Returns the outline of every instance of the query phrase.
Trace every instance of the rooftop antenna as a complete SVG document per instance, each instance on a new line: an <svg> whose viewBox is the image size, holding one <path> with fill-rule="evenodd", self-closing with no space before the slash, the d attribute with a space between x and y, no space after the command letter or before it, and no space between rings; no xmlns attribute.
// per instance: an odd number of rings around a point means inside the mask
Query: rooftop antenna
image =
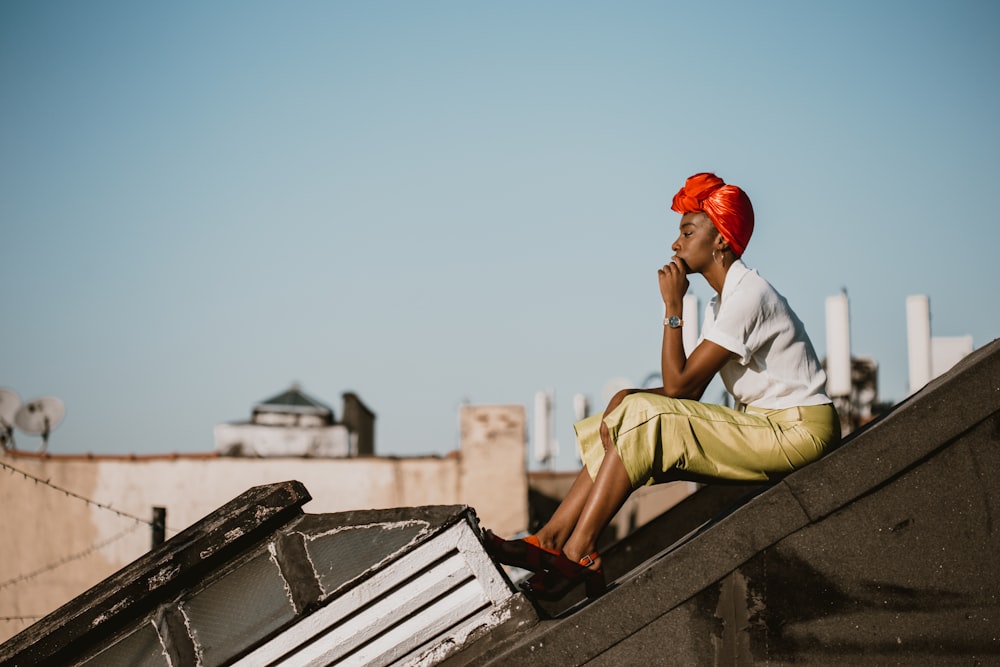
<svg viewBox="0 0 1000 667"><path fill-rule="evenodd" d="M4 388L0 388L0 444L3 450L11 449L15 449L14 434L14 422L15 416L21 406L21 400L17 393L12 390Z"/></svg>
<svg viewBox="0 0 1000 667"><path fill-rule="evenodd" d="M534 406L534 445L536 461L549 466L557 453L555 444L552 438L553 414L553 390L536 392Z"/></svg>
<svg viewBox="0 0 1000 667"><path fill-rule="evenodd" d="M42 397L28 402L20 407L15 414L14 423L19 429L30 435L42 435L42 452L46 451L49 435L61 422L65 413L63 401L55 397Z"/></svg>

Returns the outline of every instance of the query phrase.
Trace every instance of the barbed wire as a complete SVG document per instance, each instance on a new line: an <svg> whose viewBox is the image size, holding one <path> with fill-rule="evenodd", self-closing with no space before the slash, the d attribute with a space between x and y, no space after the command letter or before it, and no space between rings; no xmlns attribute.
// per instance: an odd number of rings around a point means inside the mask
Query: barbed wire
<svg viewBox="0 0 1000 667"><path fill-rule="evenodd" d="M42 484L57 491L61 492L70 497L78 499L90 505L113 513L121 517L130 519L153 527L154 523L150 520L141 518L114 508L109 504L105 504L92 500L74 492L55 485L46 479L42 479L24 471L14 467L0 460L0 466L13 474L19 474L27 480L33 481L37 484Z"/></svg>
<svg viewBox="0 0 1000 667"><path fill-rule="evenodd" d="M0 583L0 589L26 581L56 569L62 566L86 557L102 548L111 544L121 539L134 531L139 527L139 523L135 523L109 538L100 542L96 543L81 551L64 557L39 569L18 576Z"/></svg>

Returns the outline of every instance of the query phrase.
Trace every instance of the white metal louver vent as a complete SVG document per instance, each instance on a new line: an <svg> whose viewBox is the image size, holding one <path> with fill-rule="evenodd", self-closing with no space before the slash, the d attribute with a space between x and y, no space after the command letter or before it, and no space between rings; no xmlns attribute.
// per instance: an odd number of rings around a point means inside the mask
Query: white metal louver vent
<svg viewBox="0 0 1000 667"><path fill-rule="evenodd" d="M463 521L452 526L340 595L335 595L327 604L288 628L234 664L241 667L346 665L417 665L435 663L438 652L462 644L471 632L492 628L504 622L509 615L507 602L515 595L506 580L483 550L470 525Z"/></svg>

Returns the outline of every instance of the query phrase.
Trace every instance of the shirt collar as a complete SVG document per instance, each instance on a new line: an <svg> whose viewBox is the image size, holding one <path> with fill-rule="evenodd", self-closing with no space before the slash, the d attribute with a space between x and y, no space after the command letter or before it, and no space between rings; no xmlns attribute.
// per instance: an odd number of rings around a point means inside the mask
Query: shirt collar
<svg viewBox="0 0 1000 667"><path fill-rule="evenodd" d="M722 292L723 299L725 299L739 284L750 270L742 261L741 259L737 258L730 267L727 273Z"/></svg>

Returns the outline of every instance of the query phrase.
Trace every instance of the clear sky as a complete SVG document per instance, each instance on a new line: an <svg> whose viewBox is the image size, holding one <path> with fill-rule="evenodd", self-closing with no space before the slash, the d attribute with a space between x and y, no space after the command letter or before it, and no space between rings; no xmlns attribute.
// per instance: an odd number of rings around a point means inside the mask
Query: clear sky
<svg viewBox="0 0 1000 667"><path fill-rule="evenodd" d="M850 297L853 354L878 360L881 398L900 400L907 394L905 298L912 293L929 295L934 336L971 335L977 348L1000 336L997 192L1000 176L1000 4L991 1L667 2L38 2L9 0L0 4L0 301L3 305L0 382L25 400L52 394L66 402L66 418L49 440L52 453L211 451L214 424L248 418L252 405L297 383L340 413L342 392L354 390L377 415L376 449L386 455L442 454L457 447L460 404L523 403L530 419L535 392L554 391L560 468L573 468L572 396L582 392L601 410L604 388L616 377L639 383L658 368L662 310L655 272L670 256L678 220L668 203L689 174L710 170L747 190L756 208L757 228L744 259L782 291L807 325L820 356L825 355L824 300L846 288ZM696 276L691 289L705 304L710 288ZM18 446L36 450L40 440L17 433Z"/></svg>

